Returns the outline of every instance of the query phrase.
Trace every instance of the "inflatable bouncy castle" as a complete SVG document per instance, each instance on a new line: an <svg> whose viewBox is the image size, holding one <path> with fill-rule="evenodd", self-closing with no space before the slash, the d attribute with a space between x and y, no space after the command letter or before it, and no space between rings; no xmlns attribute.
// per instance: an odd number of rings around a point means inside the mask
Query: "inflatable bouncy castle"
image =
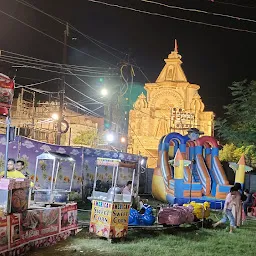
<svg viewBox="0 0 256 256"><path fill-rule="evenodd" d="M212 208L223 208L225 198L231 187L219 159L219 146L217 141L214 137L206 136L199 137L201 133L197 128L192 128L188 131L188 135L184 136L178 133L171 133L161 138L158 149L158 161L157 166L154 170L152 182L152 193L153 197L161 201L171 204L177 204L182 205L192 201L202 203L206 201L210 202ZM239 173L236 173L236 181L243 185L245 172L243 167ZM245 162L241 163L245 166Z"/></svg>

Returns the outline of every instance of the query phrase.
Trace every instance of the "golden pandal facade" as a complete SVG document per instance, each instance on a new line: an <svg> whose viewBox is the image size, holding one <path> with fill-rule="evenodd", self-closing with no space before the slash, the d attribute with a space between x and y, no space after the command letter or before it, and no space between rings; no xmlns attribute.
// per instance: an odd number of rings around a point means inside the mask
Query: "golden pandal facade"
<svg viewBox="0 0 256 256"><path fill-rule="evenodd" d="M142 93L138 98L129 114L128 149L128 153L141 154L148 157L148 167L152 168L156 167L158 147L158 144L161 137L171 132L177 132L185 136L189 128L194 127L204 132L205 135L213 135L213 128L214 113L210 111L204 111L204 105L198 91L201 86L189 83L181 66L181 55L178 54L177 47L174 50L165 61L165 65L155 83L147 83L144 88L147 92L146 96Z"/></svg>

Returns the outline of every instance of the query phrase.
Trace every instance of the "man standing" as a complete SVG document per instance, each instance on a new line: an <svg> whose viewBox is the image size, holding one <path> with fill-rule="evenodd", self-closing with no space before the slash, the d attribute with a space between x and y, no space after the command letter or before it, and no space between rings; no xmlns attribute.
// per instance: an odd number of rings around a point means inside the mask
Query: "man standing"
<svg viewBox="0 0 256 256"><path fill-rule="evenodd" d="M13 159L9 159L7 165L7 170L8 170L7 174L7 178L27 178L19 171L15 170L15 160ZM2 172L1 171L0 176L4 176L4 172Z"/></svg>
<svg viewBox="0 0 256 256"><path fill-rule="evenodd" d="M20 160L19 159L16 163L16 170L21 172L26 178L29 178L29 174L24 170L25 165L24 161Z"/></svg>
<svg viewBox="0 0 256 256"><path fill-rule="evenodd" d="M23 175L21 171L17 171L15 168L15 160L13 159L9 159L7 165L7 170L8 170L7 174L7 178L11 178L16 179L20 178L24 179L26 178L24 174ZM3 177L4 176L4 172L3 171L0 173L0 177ZM30 186L33 187L34 187L34 186L33 182L30 182Z"/></svg>

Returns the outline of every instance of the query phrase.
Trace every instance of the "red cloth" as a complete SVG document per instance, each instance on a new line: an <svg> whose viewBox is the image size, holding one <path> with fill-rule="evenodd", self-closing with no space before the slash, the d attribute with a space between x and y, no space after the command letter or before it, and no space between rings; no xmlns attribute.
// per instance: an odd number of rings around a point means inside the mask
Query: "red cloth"
<svg viewBox="0 0 256 256"><path fill-rule="evenodd" d="M180 225L186 223L192 223L194 219L193 210L192 208L180 206L175 206L177 207L164 208L160 210L158 216L158 220L159 224L176 225Z"/></svg>

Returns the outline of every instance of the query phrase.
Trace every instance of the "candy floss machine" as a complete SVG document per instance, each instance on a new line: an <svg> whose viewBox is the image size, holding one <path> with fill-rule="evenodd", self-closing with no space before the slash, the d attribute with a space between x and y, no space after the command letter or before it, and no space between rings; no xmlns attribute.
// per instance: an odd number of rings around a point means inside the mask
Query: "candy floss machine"
<svg viewBox="0 0 256 256"><path fill-rule="evenodd" d="M67 203L72 186L76 162L73 158L68 155L54 152L46 152L38 156L37 155L36 166L34 178L34 183L36 188L34 192L34 203L38 204ZM63 169L69 169L66 176L63 175Z"/></svg>

